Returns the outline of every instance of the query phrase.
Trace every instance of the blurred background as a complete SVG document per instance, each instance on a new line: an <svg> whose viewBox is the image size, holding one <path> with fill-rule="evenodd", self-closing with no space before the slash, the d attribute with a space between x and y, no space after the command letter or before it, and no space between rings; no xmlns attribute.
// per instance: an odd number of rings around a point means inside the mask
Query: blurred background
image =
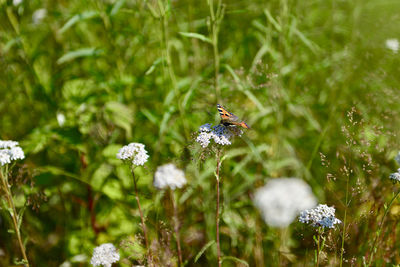
<svg viewBox="0 0 400 267"><path fill-rule="evenodd" d="M168 195L153 188L152 179L157 166L172 162L185 171L188 184L178 192L183 256L187 266L210 266L216 263L215 246L209 247L195 263L195 257L208 242L215 239L215 157L211 154L203 160L199 159L200 149L194 140L198 127L206 123L220 123L216 103L221 104L253 127L224 151L226 156L221 169L223 205L221 219L221 249L224 255L244 260L251 266L310 266L314 260L313 230L296 221L284 229L268 226L252 203L255 190L275 177L299 177L310 185L319 202L336 208L337 217L342 220L347 208L347 219L344 256L346 264L361 265L363 257L368 257L383 210L383 204L389 201L395 188L387 177L398 168L394 159L399 150L400 90L400 2L395 0L314 0L310 1L278 0L264 1L224 0L220 6L218 1L170 0L126 1L122 0L82 1L0 0L0 140L18 140L27 157L12 171L13 190L18 209L26 207L22 225L28 256L33 266L88 266L93 248L101 243L110 242L119 247L122 260L113 266L130 266L141 263L142 252L140 219L134 196L133 183L128 167L115 158L118 149L131 142L143 143L151 156L145 166L137 169L141 201L152 240L159 240L151 244L166 266L176 266L176 251L170 218L172 211ZM378 265L400 262L397 220L400 215L400 204L395 202L387 218L376 257ZM11 225L8 213L2 208L0 220L0 266L9 266L21 255L13 235L7 232ZM323 265L337 265L340 252L342 227L328 233ZM224 261L223 266L245 266L240 261ZM349 203L345 201L347 179L349 183Z"/></svg>

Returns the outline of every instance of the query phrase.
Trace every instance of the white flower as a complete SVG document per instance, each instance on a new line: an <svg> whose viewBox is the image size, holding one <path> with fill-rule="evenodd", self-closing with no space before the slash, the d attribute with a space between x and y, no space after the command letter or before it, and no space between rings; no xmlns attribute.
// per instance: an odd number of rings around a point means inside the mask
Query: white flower
<svg viewBox="0 0 400 267"><path fill-rule="evenodd" d="M255 206L259 209L265 222L269 225L275 227L286 227L296 218L301 210L313 207L317 204L316 198L315 198L309 185L300 179L296 178L277 178L269 180L265 186L256 191L254 199Z"/></svg>
<svg viewBox="0 0 400 267"><path fill-rule="evenodd" d="M389 178L393 180L393 182L400 182L400 167L397 171L397 172L390 174Z"/></svg>
<svg viewBox="0 0 400 267"><path fill-rule="evenodd" d="M13 0L13 5L16 6L22 3L22 0Z"/></svg>
<svg viewBox="0 0 400 267"><path fill-rule="evenodd" d="M0 149L3 148L11 148L19 145L19 143L15 141L7 140L6 141L0 140Z"/></svg>
<svg viewBox="0 0 400 267"><path fill-rule="evenodd" d="M231 126L227 127L221 124L212 127L212 124L208 123L199 127L199 133L196 139L196 143L197 142L204 148L206 148L210 143L213 139L216 144L225 145L230 145L231 143L230 139L234 136L239 136L242 134L242 130L235 126Z"/></svg>
<svg viewBox="0 0 400 267"><path fill-rule="evenodd" d="M9 149L9 153L11 160L24 159L25 157L23 150L22 151L21 147L11 147L13 148Z"/></svg>
<svg viewBox="0 0 400 267"><path fill-rule="evenodd" d="M32 15L32 20L34 24L38 24L45 18L47 14L47 10L44 8L40 8L42 9L37 9Z"/></svg>
<svg viewBox="0 0 400 267"><path fill-rule="evenodd" d="M0 150L0 165L3 166L3 165L11 163L11 161L9 153L5 150Z"/></svg>
<svg viewBox="0 0 400 267"><path fill-rule="evenodd" d="M335 217L335 208L331 207L328 207L328 206L324 204L320 204L315 208L302 211L299 218L299 221L303 223L308 223L315 227L319 227L320 226L330 228L334 228L335 224L337 224L341 223L341 221Z"/></svg>
<svg viewBox="0 0 400 267"><path fill-rule="evenodd" d="M116 249L114 245L110 243L105 243L95 248L90 263L94 266L98 266L102 265L106 267L111 267L113 262L118 262L120 258L120 256Z"/></svg>
<svg viewBox="0 0 400 267"><path fill-rule="evenodd" d="M57 121L58 123L60 127L61 127L65 124L66 118L64 114L62 113L57 113L57 117L56 115Z"/></svg>
<svg viewBox="0 0 400 267"><path fill-rule="evenodd" d="M158 189L163 189L168 187L175 191L176 188L180 188L182 187L186 184L186 180L184 172L176 167L174 164L170 163L171 164L166 164L158 167L155 173L153 185Z"/></svg>
<svg viewBox="0 0 400 267"><path fill-rule="evenodd" d="M21 147L18 146L18 142L14 141L6 141L0 140L0 165L3 166L6 164L10 164L12 160L13 161L19 159L24 159L25 157L24 153Z"/></svg>
<svg viewBox="0 0 400 267"><path fill-rule="evenodd" d="M390 50L391 50L395 53L397 53L400 47L400 45L398 39L393 38L391 39L387 39L385 45L386 43L386 47Z"/></svg>
<svg viewBox="0 0 400 267"><path fill-rule="evenodd" d="M396 162L400 165L400 151L397 156L395 158Z"/></svg>
<svg viewBox="0 0 400 267"><path fill-rule="evenodd" d="M129 145L122 147L119 151L116 156L118 159L125 160L131 160L134 165L139 166L144 165L147 161L149 157L146 150L144 145L140 143L130 143Z"/></svg>

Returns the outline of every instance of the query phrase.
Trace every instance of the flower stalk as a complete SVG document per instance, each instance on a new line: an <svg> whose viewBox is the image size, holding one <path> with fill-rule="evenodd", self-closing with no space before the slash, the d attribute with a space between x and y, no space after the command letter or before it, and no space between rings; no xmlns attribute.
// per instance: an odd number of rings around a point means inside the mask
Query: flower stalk
<svg viewBox="0 0 400 267"><path fill-rule="evenodd" d="M23 258L24 266L29 267L29 262L26 254L26 250L23 242L22 239L19 226L21 223L22 218L19 218L15 206L10 188L11 187L8 182L8 167L6 164L5 168L1 168L0 174L1 178L1 185L5 194L9 210L10 215L12 219L13 225L18 242Z"/></svg>
<svg viewBox="0 0 400 267"><path fill-rule="evenodd" d="M221 261L221 255L220 242L219 229L219 225L220 217L219 219L220 201L220 176L221 158L221 153L220 149L218 149L216 155L217 159L216 176L217 183L216 186L217 191L216 208L216 236L217 250L217 254L218 266L221 267L222 262Z"/></svg>
<svg viewBox="0 0 400 267"><path fill-rule="evenodd" d="M174 225L175 237L177 245L178 258L179 262L179 266L183 266L182 253L180 240L180 236L179 229L180 229L179 216L178 210L177 203L175 203L173 190L169 188L170 196L173 208L173 217L174 217L173 221Z"/></svg>
<svg viewBox="0 0 400 267"><path fill-rule="evenodd" d="M135 196L138 207L139 212L141 219L142 229L144 236L146 248L148 252L148 263L150 267L151 265L151 254L147 232L147 228L145 223L145 219L141 208L137 186L137 181L135 177L134 171L134 167L132 164L131 168L131 172L133 177L135 193Z"/></svg>

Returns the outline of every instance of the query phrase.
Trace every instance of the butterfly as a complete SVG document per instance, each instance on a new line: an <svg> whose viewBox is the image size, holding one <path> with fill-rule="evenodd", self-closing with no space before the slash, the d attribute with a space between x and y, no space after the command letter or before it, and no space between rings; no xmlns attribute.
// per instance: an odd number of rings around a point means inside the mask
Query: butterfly
<svg viewBox="0 0 400 267"><path fill-rule="evenodd" d="M240 126L247 129L251 129L250 128L244 121L240 120L237 116L232 113L228 111L223 107L219 104L217 104L217 108L219 112L221 118L221 122L219 122L225 126Z"/></svg>

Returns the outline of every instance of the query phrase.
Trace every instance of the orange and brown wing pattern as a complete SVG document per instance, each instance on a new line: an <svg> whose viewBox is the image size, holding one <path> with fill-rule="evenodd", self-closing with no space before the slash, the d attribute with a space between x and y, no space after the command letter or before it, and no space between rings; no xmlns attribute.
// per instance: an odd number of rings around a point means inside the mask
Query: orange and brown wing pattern
<svg viewBox="0 0 400 267"><path fill-rule="evenodd" d="M239 118L232 113L228 111L222 106L219 104L217 104L217 108L218 110L222 121L229 122L237 122Z"/></svg>
<svg viewBox="0 0 400 267"><path fill-rule="evenodd" d="M237 116L230 112L225 109L222 105L218 104L217 103L217 108L221 118L221 123L225 125L226 126L233 125L240 126L244 128L248 129L250 128L245 122L240 120Z"/></svg>

